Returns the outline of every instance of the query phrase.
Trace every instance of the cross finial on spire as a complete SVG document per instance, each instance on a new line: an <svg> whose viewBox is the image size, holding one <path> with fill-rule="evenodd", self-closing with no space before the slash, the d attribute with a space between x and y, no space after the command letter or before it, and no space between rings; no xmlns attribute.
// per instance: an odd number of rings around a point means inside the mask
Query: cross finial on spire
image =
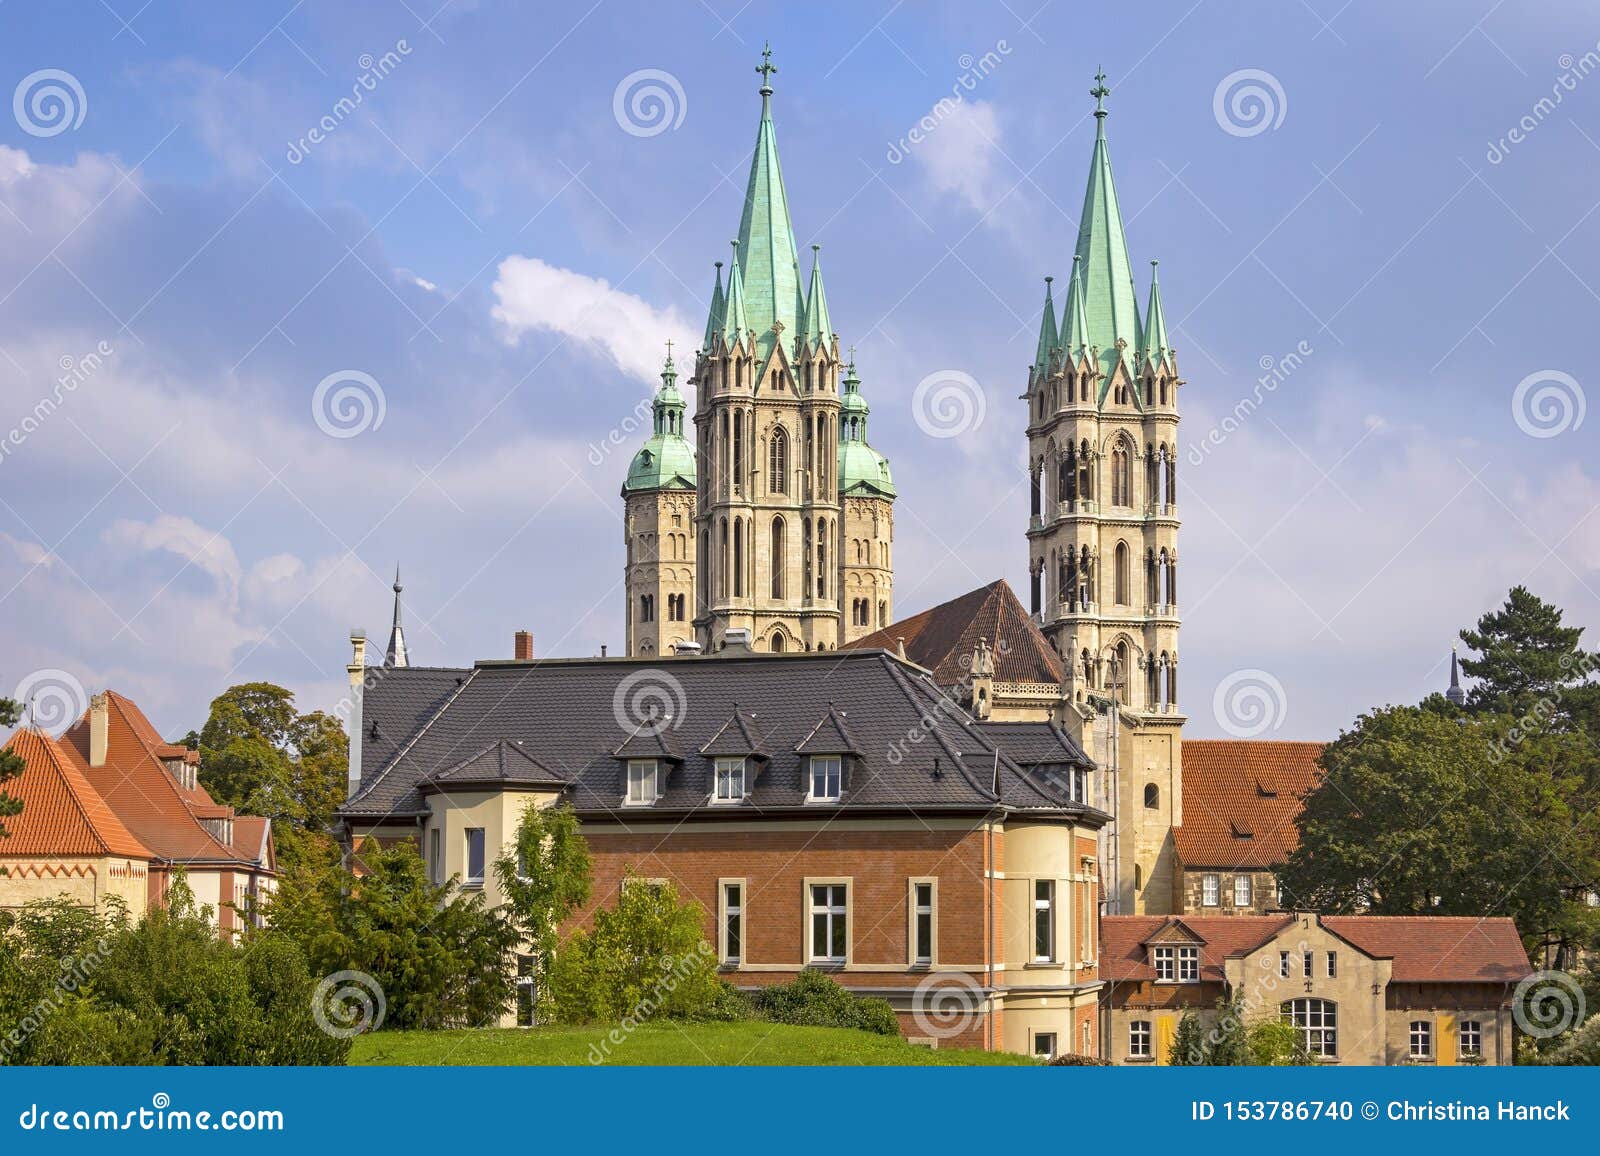
<svg viewBox="0 0 1600 1156"><path fill-rule="evenodd" d="M1097 70L1095 87L1088 93L1096 99L1095 117L1103 119L1106 115L1106 111L1104 107L1104 99L1111 91L1105 83L1107 77L1102 68Z"/></svg>
<svg viewBox="0 0 1600 1156"><path fill-rule="evenodd" d="M669 338L666 342L667 359L670 364L672 357L672 351L673 341Z"/></svg>
<svg viewBox="0 0 1600 1156"><path fill-rule="evenodd" d="M770 75L778 71L777 67L771 63L771 55L770 42L765 42L762 54L763 59L762 63L756 67L756 71L763 75L763 83L759 93L765 97L771 95L773 91L770 81Z"/></svg>

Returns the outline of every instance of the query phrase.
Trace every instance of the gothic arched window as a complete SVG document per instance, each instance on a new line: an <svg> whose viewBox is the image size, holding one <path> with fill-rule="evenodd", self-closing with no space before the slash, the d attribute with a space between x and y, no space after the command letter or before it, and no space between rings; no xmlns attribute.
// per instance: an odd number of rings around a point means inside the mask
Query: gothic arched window
<svg viewBox="0 0 1600 1156"><path fill-rule="evenodd" d="M787 494L788 450L788 440L786 432L781 425L773 429L769 442L768 453L768 489L771 494Z"/></svg>
<svg viewBox="0 0 1600 1156"><path fill-rule="evenodd" d="M1084 500L1091 500L1094 496L1091 480L1091 457L1088 443L1085 439L1081 444L1078 455L1078 475L1077 496Z"/></svg>
<svg viewBox="0 0 1600 1156"><path fill-rule="evenodd" d="M1158 809L1160 805L1160 790L1158 785L1154 783L1147 783L1144 789L1144 806L1148 809Z"/></svg>
<svg viewBox="0 0 1600 1156"><path fill-rule="evenodd" d="M775 516L771 523L770 534L771 596L775 599L785 598L784 587L786 560L786 528L784 520L781 516Z"/></svg>
<svg viewBox="0 0 1600 1156"><path fill-rule="evenodd" d="M1115 549L1114 572L1114 600L1117 605L1124 606L1129 605L1129 549L1126 542L1119 541Z"/></svg>
<svg viewBox="0 0 1600 1156"><path fill-rule="evenodd" d="M1130 493L1131 489L1130 460L1129 448L1126 441L1119 441L1112 453L1112 496L1111 501L1114 506L1125 507L1131 505Z"/></svg>

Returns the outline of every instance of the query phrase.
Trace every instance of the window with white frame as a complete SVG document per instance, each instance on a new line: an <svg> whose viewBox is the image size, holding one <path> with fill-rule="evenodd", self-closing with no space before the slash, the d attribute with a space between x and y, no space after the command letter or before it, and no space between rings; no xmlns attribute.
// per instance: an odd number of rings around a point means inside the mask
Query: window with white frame
<svg viewBox="0 0 1600 1156"><path fill-rule="evenodd" d="M1337 1005L1331 1001L1314 998L1300 998L1282 1004L1282 1018L1300 1032L1308 1051L1314 1056L1322 1058L1333 1058L1337 1056Z"/></svg>
<svg viewBox="0 0 1600 1156"><path fill-rule="evenodd" d="M1474 1020L1462 1020L1458 1026L1458 1050L1461 1056L1482 1056L1482 1026L1480 1021Z"/></svg>
<svg viewBox="0 0 1600 1156"><path fill-rule="evenodd" d="M1055 924L1054 913L1055 883L1050 880L1036 880L1034 886L1034 962L1052 962L1055 957Z"/></svg>
<svg viewBox="0 0 1600 1156"><path fill-rule="evenodd" d="M1328 951L1326 955L1326 971L1327 977L1331 979L1337 977L1337 953L1334 951Z"/></svg>
<svg viewBox="0 0 1600 1156"><path fill-rule="evenodd" d="M1033 1038L1033 1054L1037 1057L1045 1059L1054 1059L1057 1054L1057 1034L1053 1032L1035 1032Z"/></svg>
<svg viewBox="0 0 1600 1156"><path fill-rule="evenodd" d="M469 886L481 886L484 881L485 855L485 828L465 828L465 884Z"/></svg>
<svg viewBox="0 0 1600 1156"><path fill-rule="evenodd" d="M1417 1020L1410 1023L1409 1029L1410 1059L1431 1059L1433 1054L1432 1041L1432 1021Z"/></svg>
<svg viewBox="0 0 1600 1156"><path fill-rule="evenodd" d="M1234 877L1233 886L1233 901L1235 907L1250 907L1253 902L1253 888L1251 875L1245 874L1239 874Z"/></svg>
<svg viewBox="0 0 1600 1156"><path fill-rule="evenodd" d="M1310 951L1304 951L1302 961L1302 967L1303 977L1308 979L1312 977L1313 973L1313 953Z"/></svg>
<svg viewBox="0 0 1600 1156"><path fill-rule="evenodd" d="M913 917L913 962L917 964L932 964L934 948L934 885L930 882L916 882L912 885Z"/></svg>
<svg viewBox="0 0 1600 1156"><path fill-rule="evenodd" d="M848 889L846 884L813 884L811 888L811 958L813 962L844 963L848 953Z"/></svg>
<svg viewBox="0 0 1600 1156"><path fill-rule="evenodd" d="M1290 974L1290 954L1286 951L1280 951L1279 956L1279 974L1280 978L1288 978Z"/></svg>
<svg viewBox="0 0 1600 1156"><path fill-rule="evenodd" d="M743 906L742 901L744 888L742 883L729 882L722 885L722 963L737 965L742 957L742 927Z"/></svg>
<svg viewBox="0 0 1600 1156"><path fill-rule="evenodd" d="M809 760L809 798L814 801L837 801L841 798L842 782L842 759L838 756L811 756Z"/></svg>
<svg viewBox="0 0 1600 1156"><path fill-rule="evenodd" d="M1147 1058L1152 1056L1152 1026L1149 1020L1135 1020L1130 1023L1129 1034L1129 1056Z"/></svg>
<svg viewBox="0 0 1600 1156"><path fill-rule="evenodd" d="M1172 981L1176 979L1176 948L1172 946L1157 946L1152 949L1152 959L1156 972L1157 981Z"/></svg>
<svg viewBox="0 0 1600 1156"><path fill-rule="evenodd" d="M1182 946L1177 949L1177 977L1179 982L1188 983L1198 982L1199 976L1199 948L1195 946Z"/></svg>
<svg viewBox="0 0 1600 1156"><path fill-rule="evenodd" d="M626 803L630 805L652 805L658 797L658 763L652 760L634 760L627 764L627 782Z"/></svg>
<svg viewBox="0 0 1600 1156"><path fill-rule="evenodd" d="M435 826L429 831L428 865L430 878L435 885L443 883L445 877L442 841L443 832L441 827Z"/></svg>
<svg viewBox="0 0 1600 1156"><path fill-rule="evenodd" d="M718 758L715 762L715 779L714 800L719 803L736 802L743 799L745 792L745 758Z"/></svg>
<svg viewBox="0 0 1600 1156"><path fill-rule="evenodd" d="M1220 877L1214 873L1207 873L1202 878L1202 905L1208 907L1214 907L1219 905L1220 897Z"/></svg>

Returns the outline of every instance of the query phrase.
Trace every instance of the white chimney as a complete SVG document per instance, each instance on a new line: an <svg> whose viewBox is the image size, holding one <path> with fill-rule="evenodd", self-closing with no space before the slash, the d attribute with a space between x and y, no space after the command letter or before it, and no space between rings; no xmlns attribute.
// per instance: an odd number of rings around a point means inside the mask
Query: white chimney
<svg viewBox="0 0 1600 1156"><path fill-rule="evenodd" d="M106 764L108 750L109 706L108 696L104 691L91 697L89 720L89 762L91 767L100 767Z"/></svg>
<svg viewBox="0 0 1600 1156"><path fill-rule="evenodd" d="M351 663L347 667L350 691L347 701L348 754L347 781L347 798L353 797L359 789L361 780L363 726L363 709L366 669L367 638L364 629L352 629L349 636L353 651Z"/></svg>

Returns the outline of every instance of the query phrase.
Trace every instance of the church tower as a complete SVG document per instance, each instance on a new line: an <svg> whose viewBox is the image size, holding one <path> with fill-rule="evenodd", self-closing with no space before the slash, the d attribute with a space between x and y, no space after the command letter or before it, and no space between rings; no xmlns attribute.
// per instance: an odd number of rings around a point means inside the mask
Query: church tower
<svg viewBox="0 0 1600 1156"><path fill-rule="evenodd" d="M689 609L694 597L694 562L697 471L694 450L686 435L684 398L677 388L677 374L670 347L661 375L661 385L652 403L653 433L633 458L622 492L625 508L626 653L632 657L672 652L677 643L694 641Z"/></svg>
<svg viewBox="0 0 1600 1156"><path fill-rule="evenodd" d="M770 50L763 53L760 118L739 227L724 289L719 263L705 334L690 381L696 392L695 439L698 469L693 627L696 639L708 650L720 649L729 630L746 630L755 649L770 652L831 650L869 628L851 625L853 612L872 623L889 614L889 507L894 497L886 463L865 444L865 402L856 395L860 447L841 443L841 361L823 287L819 247L814 245L808 288L804 289L773 127ZM855 494L846 495L842 471L848 463ZM879 547L870 563L864 543Z"/></svg>
<svg viewBox="0 0 1600 1156"><path fill-rule="evenodd" d="M896 496L887 459L872 449L867 440L868 404L860 392L860 382L853 358L847 367L840 404L839 485L843 531L840 586L846 603L842 642L852 642L893 622L893 576L891 550L893 535L893 502ZM819 279L812 292L821 292Z"/></svg>
<svg viewBox="0 0 1600 1156"><path fill-rule="evenodd" d="M1171 828L1182 822L1181 715L1178 705L1177 516L1176 444L1180 379L1169 340L1154 261L1146 306L1141 317L1108 153L1104 73L1096 76L1096 131L1077 241L1059 324L1050 277L1027 392L1031 506L1028 532L1031 611L1064 662L1063 721L1102 768L1102 805L1116 817L1105 834L1103 874L1110 913L1159 913L1180 910Z"/></svg>

